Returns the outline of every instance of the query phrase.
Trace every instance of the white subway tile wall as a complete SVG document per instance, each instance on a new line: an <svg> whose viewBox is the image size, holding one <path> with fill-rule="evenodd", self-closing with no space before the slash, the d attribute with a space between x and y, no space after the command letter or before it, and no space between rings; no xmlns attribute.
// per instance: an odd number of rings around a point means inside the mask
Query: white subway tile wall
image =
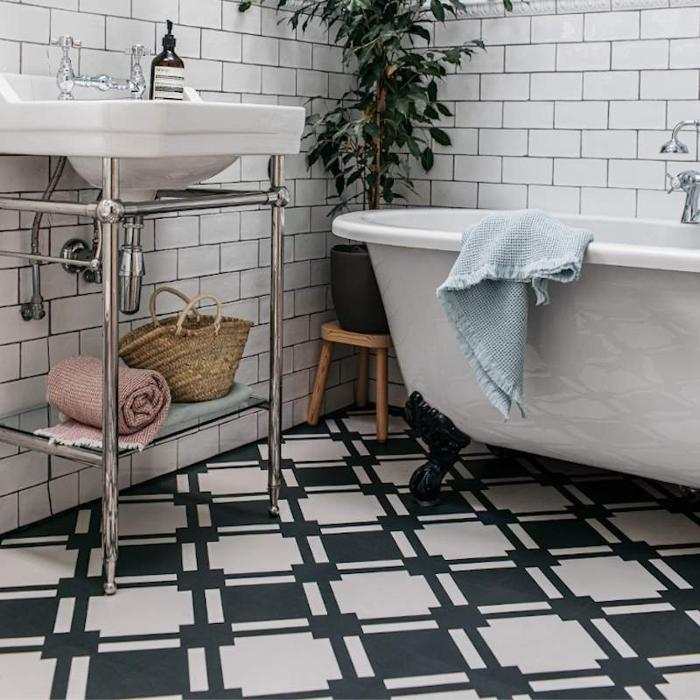
<svg viewBox="0 0 700 700"><path fill-rule="evenodd" d="M186 61L188 83L211 100L307 105L309 96L327 98L330 84L344 84L339 51L317 27L299 39L273 9L256 6L243 15L232 0L0 0L0 71L55 75L59 54L48 42L63 33L81 40L84 48L73 57L83 72L128 73L128 57L121 53L135 42L158 47L168 17L175 22L178 50ZM257 323L237 376L264 395L268 376L269 212L247 211L164 218L148 224L145 237L147 273L143 307L136 320L124 318L123 330L146 320L146 304L155 284L169 284L191 295L210 290L223 298L226 313L248 318ZM44 403L47 368L75 353L101 354L100 287L79 283L54 265L42 269L49 314L43 322L23 322L18 306L31 295L29 268L19 260L0 260L0 416ZM326 199L326 180L321 170L308 174L302 156L288 157L289 187L295 204L288 210L285 345L285 427L302 422L318 355L320 323L335 317L330 307L328 247L332 244ZM0 445L0 533L40 519L100 495L100 472L63 460ZM119 474L123 486L142 481L261 437L266 433L266 413L251 414L122 461ZM48 158L0 156L0 192L40 193L48 183ZM326 406L331 409L352 403L353 364L339 351L330 375ZM241 183L254 188L267 185L267 158L244 158L216 179L216 184ZM78 235L90 241L91 229L63 216L44 221L41 249L57 253L65 239ZM0 248L28 250L31 218L4 211L0 215ZM71 199L96 197L72 172L65 174L58 197ZM178 301L162 298L161 312L175 312ZM395 400L400 401L401 386L395 386ZM480 77L463 77L477 86Z"/></svg>
<svg viewBox="0 0 700 700"><path fill-rule="evenodd" d="M697 135L684 133L690 156L662 157L657 150L676 120L700 116L700 0L533 0L504 17L498 2L470 7L471 16L435 25L436 46L482 38L488 47L446 80L442 95L453 106L454 116L443 123L454 141L451 148L436 147L436 166L428 176L417 172L415 204L500 208L537 207L557 212L678 218L682 199L664 192L664 178L698 157ZM323 109L323 99L340 96L352 80L343 70L340 53L322 28L312 25L304 34L292 32L272 8L255 5L244 15L235 0L0 0L0 67L2 71L55 74L59 52L48 42L64 32L84 41L76 64L85 72L127 73L129 60L121 52L136 41L156 47L168 17L177 23L178 51L186 59L188 82L208 99L302 105ZM190 294L211 290L223 297L226 312L256 321L238 377L264 393L268 372L269 213L246 211L163 218L147 226L147 299L155 284L170 284ZM0 262L0 414L44 402L46 369L73 353L100 354L99 288L80 283L53 266L43 268L44 292L51 308L47 320L25 324L19 317L19 304L30 295L29 269L20 261L3 258ZM326 196L329 184L319 167L308 173L302 156L287 159L294 206L288 210L285 346L285 426L303 422L317 355L320 323L333 317L328 291L330 234ZM100 471L0 446L0 533L100 495ZM249 415L123 461L120 479L126 486L265 435L266 415ZM46 158L1 156L0 192L37 193L45 187L50 166ZM355 367L350 350L339 351L329 377L328 408L350 404ZM266 184L266 159L245 157L214 181L257 186ZM42 234L42 245L56 254L65 240L78 234L89 240L90 229L64 217L51 217ZM28 248L30 217L0 211L0 244L7 249ZM58 196L74 199L95 197L73 173L67 173ZM392 362L391 401L400 404L405 396L396 362ZM163 298L161 312L174 312L177 304Z"/></svg>
<svg viewBox="0 0 700 700"><path fill-rule="evenodd" d="M459 71L477 79L459 100L448 94L455 117L446 121L445 128L461 127L471 135L457 139L454 147L439 150L454 161L454 178L431 178L431 204L504 208L539 207L556 211L678 218L682 209L678 196L664 193L665 175L692 166L697 156L697 135L690 130L681 136L691 150L688 156L661 156L658 149L668 137L666 131L679 120L700 118L700 9L698 0L537 0L517 3L513 15L504 15L499 3L467 6L471 17L451 20L436 32L437 47L479 38L486 44L486 53L479 53ZM449 164L441 163L440 173L449 172Z"/></svg>

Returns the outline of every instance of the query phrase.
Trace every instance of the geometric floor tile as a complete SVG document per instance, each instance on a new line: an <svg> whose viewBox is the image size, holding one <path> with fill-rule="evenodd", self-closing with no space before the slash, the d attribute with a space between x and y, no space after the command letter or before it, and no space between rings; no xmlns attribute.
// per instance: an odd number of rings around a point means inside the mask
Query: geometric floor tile
<svg viewBox="0 0 700 700"><path fill-rule="evenodd" d="M342 575L341 580L331 582L331 587L342 614L354 613L361 619L430 615L430 608L439 606L439 603L425 579L419 576L411 576L405 571L387 571Z"/></svg>
<svg viewBox="0 0 700 700"><path fill-rule="evenodd" d="M250 534L237 536L222 536L217 542L208 542L209 564L212 569L222 569L225 574L239 574L274 571L288 571L295 565L303 562L297 545L293 538L286 538L276 532L267 534Z"/></svg>
<svg viewBox="0 0 700 700"><path fill-rule="evenodd" d="M664 698L679 700L696 700L698 697L698 690L700 687L700 671L683 672L664 674L665 682L657 684L657 688Z"/></svg>
<svg viewBox="0 0 700 700"><path fill-rule="evenodd" d="M572 503L557 489L550 486L542 486L538 484L513 484L488 487L484 494L498 510L509 510L515 513L530 513L554 511L563 511Z"/></svg>
<svg viewBox="0 0 700 700"><path fill-rule="evenodd" d="M386 515L380 503L375 497L357 493L336 492L332 493L313 494L299 501L305 520L317 522L321 525L360 523L372 521L376 521L378 517Z"/></svg>
<svg viewBox="0 0 700 700"><path fill-rule="evenodd" d="M633 600L660 597L660 591L666 591L666 587L653 576L637 561L624 561L615 555L607 557L589 557L565 560L551 568L576 596L589 596L595 601Z"/></svg>
<svg viewBox="0 0 700 700"><path fill-rule="evenodd" d="M497 606L506 601L511 605L515 604L519 605L539 602L547 599L544 592L530 573L523 568L513 567L506 568L480 568L463 571L457 571L451 574L457 587L468 602L480 609L484 606Z"/></svg>
<svg viewBox="0 0 700 700"><path fill-rule="evenodd" d="M496 525L485 525L480 522L466 522L464 523L450 523L428 524L416 533L423 546L430 556L441 556L447 560L474 558L478 559L504 556L515 547Z"/></svg>
<svg viewBox="0 0 700 700"><path fill-rule="evenodd" d="M691 544L700 544L700 525L681 513L673 513L662 510L649 511L649 510L620 513L610 519L611 523L631 540L636 541L643 541L652 546Z"/></svg>
<svg viewBox="0 0 700 700"><path fill-rule="evenodd" d="M329 439L296 439L287 441L283 446L282 451L283 459L298 462L326 461L337 460L341 460L350 455L348 448L343 442ZM267 443L259 445L261 457L265 459L267 455Z"/></svg>
<svg viewBox="0 0 700 700"><path fill-rule="evenodd" d="M187 527L186 507L165 502L157 502L153 503L120 503L120 536L129 536L165 534L173 533L179 528Z"/></svg>
<svg viewBox="0 0 700 700"><path fill-rule="evenodd" d="M99 501L2 537L0 541L0 698L207 698L469 700L484 698L697 698L700 685L700 518L692 506L659 483L648 489L638 479L530 456L492 456L483 445L472 445L444 485L442 501L433 507L416 504L405 487L426 449L395 411L387 443L375 441L373 412L338 413L314 427L301 426L285 434L281 520L271 520L266 509L265 443L247 446L124 492L120 505L119 591L114 598L101 595Z"/></svg>
<svg viewBox="0 0 700 700"><path fill-rule="evenodd" d="M211 470L198 476L199 488L201 492L210 492L214 495L227 494L241 494L266 492L267 486L267 473L258 467L242 467L240 468L219 468Z"/></svg>
<svg viewBox="0 0 700 700"><path fill-rule="evenodd" d="M64 546L44 545L13 548L5 547L0 548L0 588L7 588L25 586L56 586L61 579L72 577L75 572L78 552L69 550Z"/></svg>
<svg viewBox="0 0 700 700"><path fill-rule="evenodd" d="M85 626L85 631L98 631L101 637L109 637L176 634L181 626L194 624L192 593L184 591L178 591L176 586L154 586L123 589L118 596L111 597L99 596L92 597L89 602Z"/></svg>
<svg viewBox="0 0 700 700"><path fill-rule="evenodd" d="M490 620L486 628L478 628L481 634L502 666L517 666L523 674L599 669L599 660L604 660L608 657L578 621L569 620L565 621L556 615L533 616Z"/></svg>
<svg viewBox="0 0 700 700"><path fill-rule="evenodd" d="M329 689L329 681L338 680L342 677L332 646L328 640L316 639L308 632L301 633L244 637L232 646L224 646L220 650L224 687L228 689L241 688L244 694L249 696L309 692Z"/></svg>
<svg viewBox="0 0 700 700"><path fill-rule="evenodd" d="M418 459L412 459L400 460L388 460L382 461L373 468L379 479L384 483L393 484L396 486L408 486L412 474L425 462Z"/></svg>
<svg viewBox="0 0 700 700"><path fill-rule="evenodd" d="M50 697L56 665L56 659L42 659L41 652L28 652L0 654L0 697L7 698L46 698Z"/></svg>

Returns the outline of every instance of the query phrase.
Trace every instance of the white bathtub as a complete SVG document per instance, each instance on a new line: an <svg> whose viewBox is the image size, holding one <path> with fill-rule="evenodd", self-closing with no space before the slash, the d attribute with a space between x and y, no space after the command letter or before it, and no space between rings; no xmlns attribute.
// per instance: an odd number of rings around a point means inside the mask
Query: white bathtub
<svg viewBox="0 0 700 700"><path fill-rule="evenodd" d="M559 220L594 231L595 241L589 248L581 281L566 285L550 283L551 305L531 310L525 378L525 420L516 409L507 423L485 399L437 301L435 290L447 275L459 249L462 231L490 212L483 210L447 209L414 209L351 213L335 219L334 234L368 243L386 308L399 361L409 392L416 390L474 439L491 444L700 488L700 227L663 221L560 215Z"/></svg>

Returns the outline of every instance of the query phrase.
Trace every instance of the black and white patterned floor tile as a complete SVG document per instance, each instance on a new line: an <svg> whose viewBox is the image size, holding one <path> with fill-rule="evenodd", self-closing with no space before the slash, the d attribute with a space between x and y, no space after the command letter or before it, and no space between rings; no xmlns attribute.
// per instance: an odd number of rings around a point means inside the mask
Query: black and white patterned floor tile
<svg viewBox="0 0 700 700"><path fill-rule="evenodd" d="M423 447L398 416L391 418L391 440L384 446L373 441L373 416L353 412L329 418L321 428L299 428L286 436L282 522L267 519L263 446L252 445L124 493L121 502L120 592L112 599L100 595L99 503L6 536L0 547L0 698L131 698L140 697L421 698L697 698L700 693L700 520L687 504L660 485L620 475L525 457L495 457L472 445L447 481L443 503L435 508L418 507L408 494L407 479L423 459Z"/></svg>

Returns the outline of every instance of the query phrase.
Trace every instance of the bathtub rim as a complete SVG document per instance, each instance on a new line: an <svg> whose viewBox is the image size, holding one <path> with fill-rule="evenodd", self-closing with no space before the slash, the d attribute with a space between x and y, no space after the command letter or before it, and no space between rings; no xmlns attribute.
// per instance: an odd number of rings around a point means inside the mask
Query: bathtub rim
<svg viewBox="0 0 700 700"><path fill-rule="evenodd" d="M405 213L405 209L398 210L385 209L370 211L359 211L340 215L333 220L332 229L336 236L371 244L457 252L461 246L461 232L400 226L389 223L393 212ZM700 269L700 227L698 233L698 248L690 248L595 241L590 245L584 261L588 264L698 273ZM627 226L633 223L663 227L690 226L661 219L618 217L553 213L554 217L559 217L576 225L576 221L616 223ZM424 212L447 211L479 212L483 217L497 210L436 207L432 208L420 207L413 210Z"/></svg>

